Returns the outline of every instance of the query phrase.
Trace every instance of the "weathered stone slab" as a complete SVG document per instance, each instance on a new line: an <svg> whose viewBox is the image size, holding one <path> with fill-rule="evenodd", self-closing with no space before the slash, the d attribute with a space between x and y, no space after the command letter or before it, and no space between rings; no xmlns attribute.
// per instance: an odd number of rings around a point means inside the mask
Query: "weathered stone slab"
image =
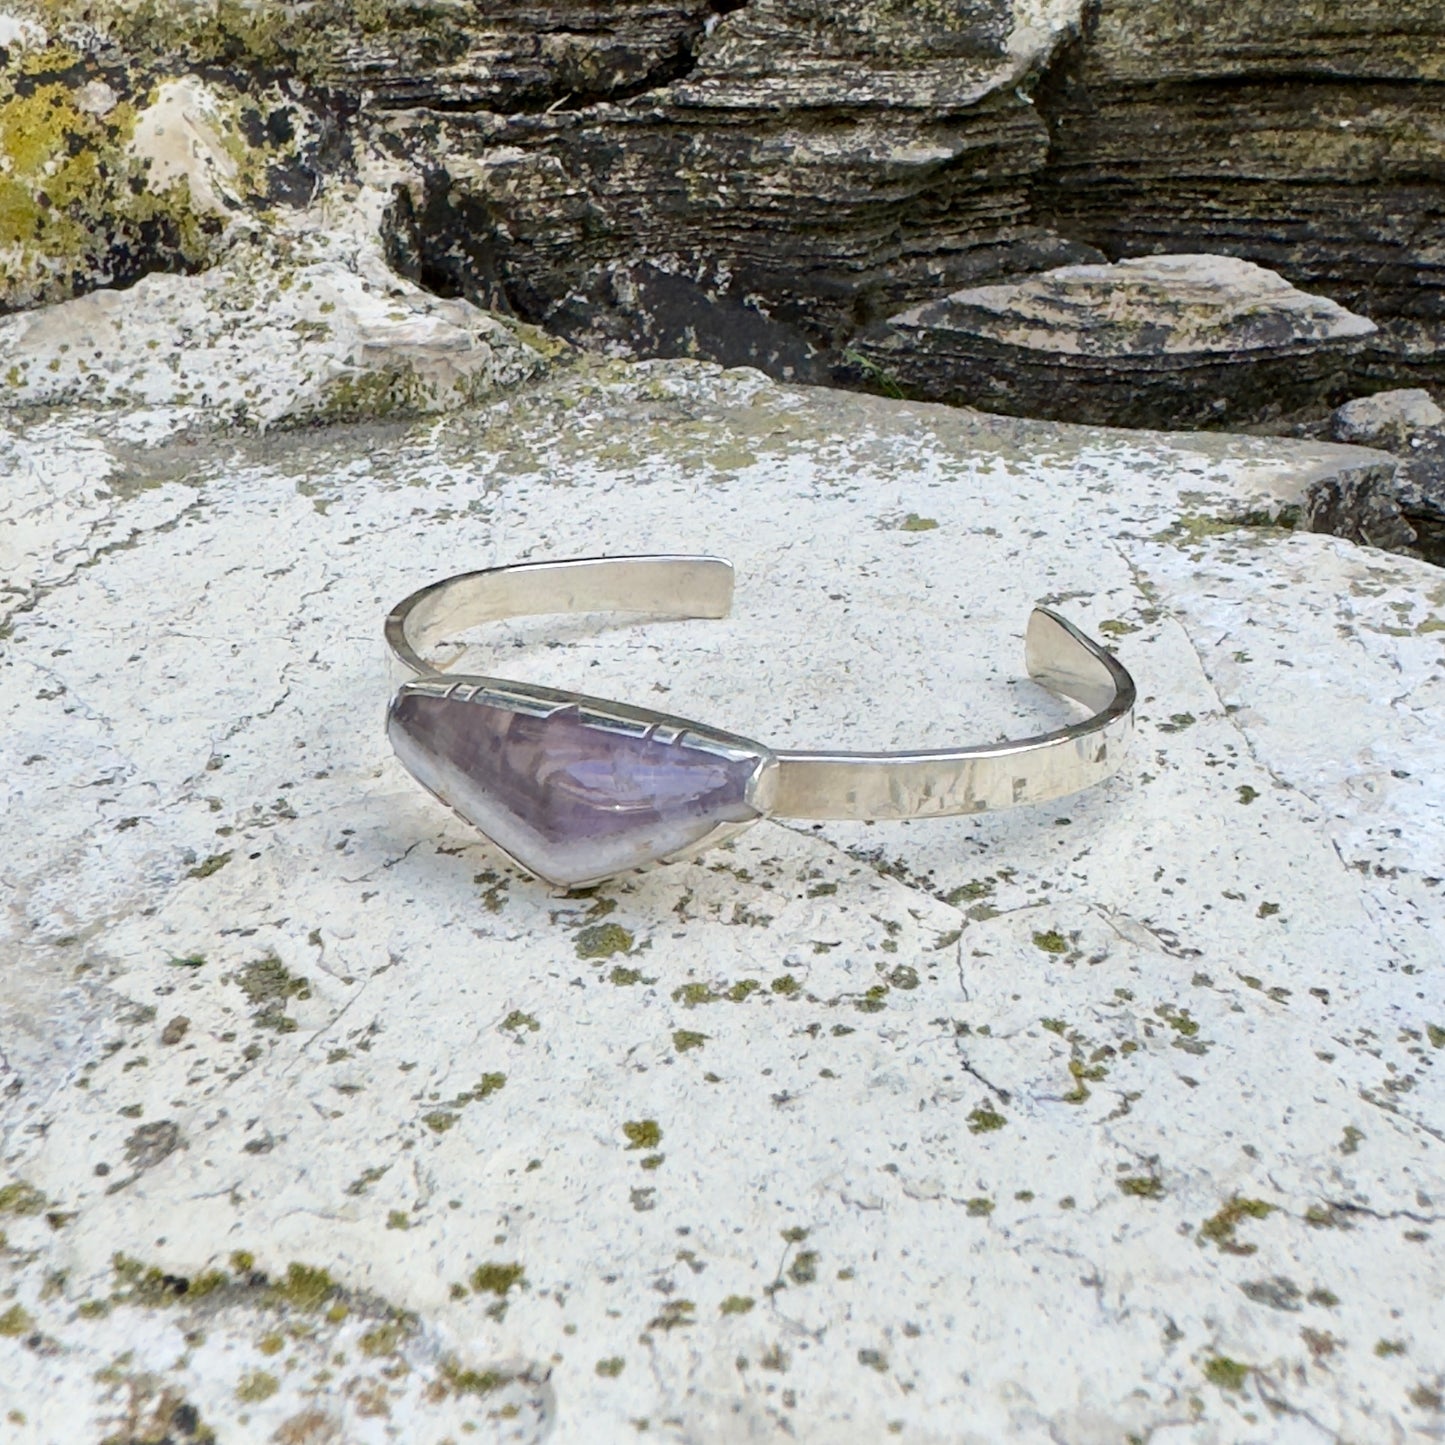
<svg viewBox="0 0 1445 1445"><path fill-rule="evenodd" d="M1226 426L1256 422L1336 396L1345 385L1349 360L1377 328L1332 301L1301 292L1275 273L1230 256L1164 255L1106 264L1064 266L996 285L971 288L902 312L855 340L852 351L906 393L1013 414L1113 425Z"/></svg>
<svg viewBox="0 0 1445 1445"><path fill-rule="evenodd" d="M1331 435L1342 442L1407 449L1414 440L1423 440L1429 433L1445 427L1445 413L1424 389L1391 390L1357 398L1339 407L1331 417Z"/></svg>
<svg viewBox="0 0 1445 1445"><path fill-rule="evenodd" d="M268 425L446 411L535 376L544 366L543 354L500 321L461 299L440 299L388 270L374 229L339 211L366 212L366 196L351 195L326 214L308 216L308 230L238 245L198 278L152 273L127 290L100 289L61 304L0 319L0 368L7 403L31 407L83 401L121 407L189 407L196 423Z"/></svg>
<svg viewBox="0 0 1445 1445"><path fill-rule="evenodd" d="M167 442L164 416L30 415L6 438L4 728L7 837L0 1001L0 1404L11 1438L435 1439L625 1441L647 1432L691 1440L1071 1441L1407 1438L1440 1425L1441 1011L1445 594L1434 568L1263 523L1378 454L1304 442L1087 430L768 384L754 374L662 365L586 372L429 424ZM726 851L570 898L528 882L406 777L383 741L382 614L423 580L496 561L638 547L730 552L740 569L734 619L636 628L529 622L483 640L493 670L673 709L777 744L924 745L1010 734L1061 714L1020 677L1023 622L1040 599L1114 642L1141 684L1139 735L1127 767L1102 788L1044 809L904 826L755 827Z"/></svg>

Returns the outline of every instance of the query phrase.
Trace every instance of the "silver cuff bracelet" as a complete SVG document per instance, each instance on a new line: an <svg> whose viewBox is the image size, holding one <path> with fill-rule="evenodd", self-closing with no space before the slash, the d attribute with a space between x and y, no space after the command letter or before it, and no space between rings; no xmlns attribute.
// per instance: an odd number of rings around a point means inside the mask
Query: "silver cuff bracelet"
<svg viewBox="0 0 1445 1445"><path fill-rule="evenodd" d="M682 718L567 691L490 677L445 675L423 656L435 643L483 623L517 616L617 611L668 619L726 617L733 593L733 567L719 557L666 555L592 558L502 566L455 576L414 591L388 615L384 635L395 659L410 675L391 699L386 729L395 752L418 781L531 873L561 887L581 887L648 864L686 858L763 818L889 820L977 813L1054 799L1100 782L1120 765L1132 730L1136 690L1132 678L1110 653L1046 607L1033 610L1026 630L1026 670L1047 691L1085 706L1092 714L1073 725L1031 737L969 747L894 753L783 751Z"/></svg>

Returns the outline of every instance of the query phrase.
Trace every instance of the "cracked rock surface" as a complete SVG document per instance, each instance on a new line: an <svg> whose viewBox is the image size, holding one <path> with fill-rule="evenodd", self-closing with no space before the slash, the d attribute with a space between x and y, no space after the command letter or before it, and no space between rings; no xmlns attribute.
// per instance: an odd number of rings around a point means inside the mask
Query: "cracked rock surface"
<svg viewBox="0 0 1445 1445"><path fill-rule="evenodd" d="M206 430L195 407L10 413L3 446L5 907L0 924L0 1413L8 1439L553 1440L828 1441L1404 1440L1440 1429L1444 887L1445 588L1426 564L1270 524L1381 457L1330 443L1086 430L786 386L689 362L585 368L452 417L254 437ZM563 897L529 880L412 784L384 746L381 618L413 586L468 566L637 548L721 551L740 569L733 619L636 627L529 621L480 637L479 667L648 704L783 745L925 746L1029 732L1064 715L1020 676L1027 609L1044 600L1115 646L1140 683L1139 732L1125 769L1103 787L1042 809L908 825L758 826L704 858Z"/></svg>

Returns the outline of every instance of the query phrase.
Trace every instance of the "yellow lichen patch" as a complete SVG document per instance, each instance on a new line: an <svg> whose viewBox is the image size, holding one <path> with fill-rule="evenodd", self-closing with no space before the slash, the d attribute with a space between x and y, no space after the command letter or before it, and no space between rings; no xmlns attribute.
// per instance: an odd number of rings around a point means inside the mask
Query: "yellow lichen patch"
<svg viewBox="0 0 1445 1445"><path fill-rule="evenodd" d="M18 1180L0 1188L0 1214L27 1215L39 1214L45 1209L49 1201L42 1192L24 1180Z"/></svg>
<svg viewBox="0 0 1445 1445"><path fill-rule="evenodd" d="M99 154L113 151L124 138L118 127L79 110L71 90L62 83L41 84L22 94L0 81L0 246L44 257L61 257L85 250L90 236L69 209L76 198L95 194L103 174Z"/></svg>
<svg viewBox="0 0 1445 1445"><path fill-rule="evenodd" d="M239 1401L246 1403L258 1403L269 1398L279 1390L279 1382L275 1376L265 1371L254 1371L243 1376L236 1388L236 1396Z"/></svg>
<svg viewBox="0 0 1445 1445"><path fill-rule="evenodd" d="M56 44L15 51L0 69L0 306L26 306L67 298L79 289L125 280L155 269L188 270L209 264L220 253L234 211L264 204L273 167L296 158L305 124L283 126L286 140L274 140L260 118L277 105L297 108L279 93L254 97L193 76L171 78L133 62L124 70Z"/></svg>

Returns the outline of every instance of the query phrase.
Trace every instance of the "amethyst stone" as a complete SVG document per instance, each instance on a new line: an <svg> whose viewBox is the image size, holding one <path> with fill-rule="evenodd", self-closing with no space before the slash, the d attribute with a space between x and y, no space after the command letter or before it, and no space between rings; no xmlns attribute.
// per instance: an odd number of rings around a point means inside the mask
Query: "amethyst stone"
<svg viewBox="0 0 1445 1445"><path fill-rule="evenodd" d="M586 713L575 703L549 703L522 695L505 695L480 686L424 681L406 684L392 703L387 730L396 754L418 781L533 873L562 886L575 886L640 867L690 847L720 825L749 823L761 814L747 799L749 784L768 755L736 739L689 724L684 732L660 719L653 726Z"/></svg>

